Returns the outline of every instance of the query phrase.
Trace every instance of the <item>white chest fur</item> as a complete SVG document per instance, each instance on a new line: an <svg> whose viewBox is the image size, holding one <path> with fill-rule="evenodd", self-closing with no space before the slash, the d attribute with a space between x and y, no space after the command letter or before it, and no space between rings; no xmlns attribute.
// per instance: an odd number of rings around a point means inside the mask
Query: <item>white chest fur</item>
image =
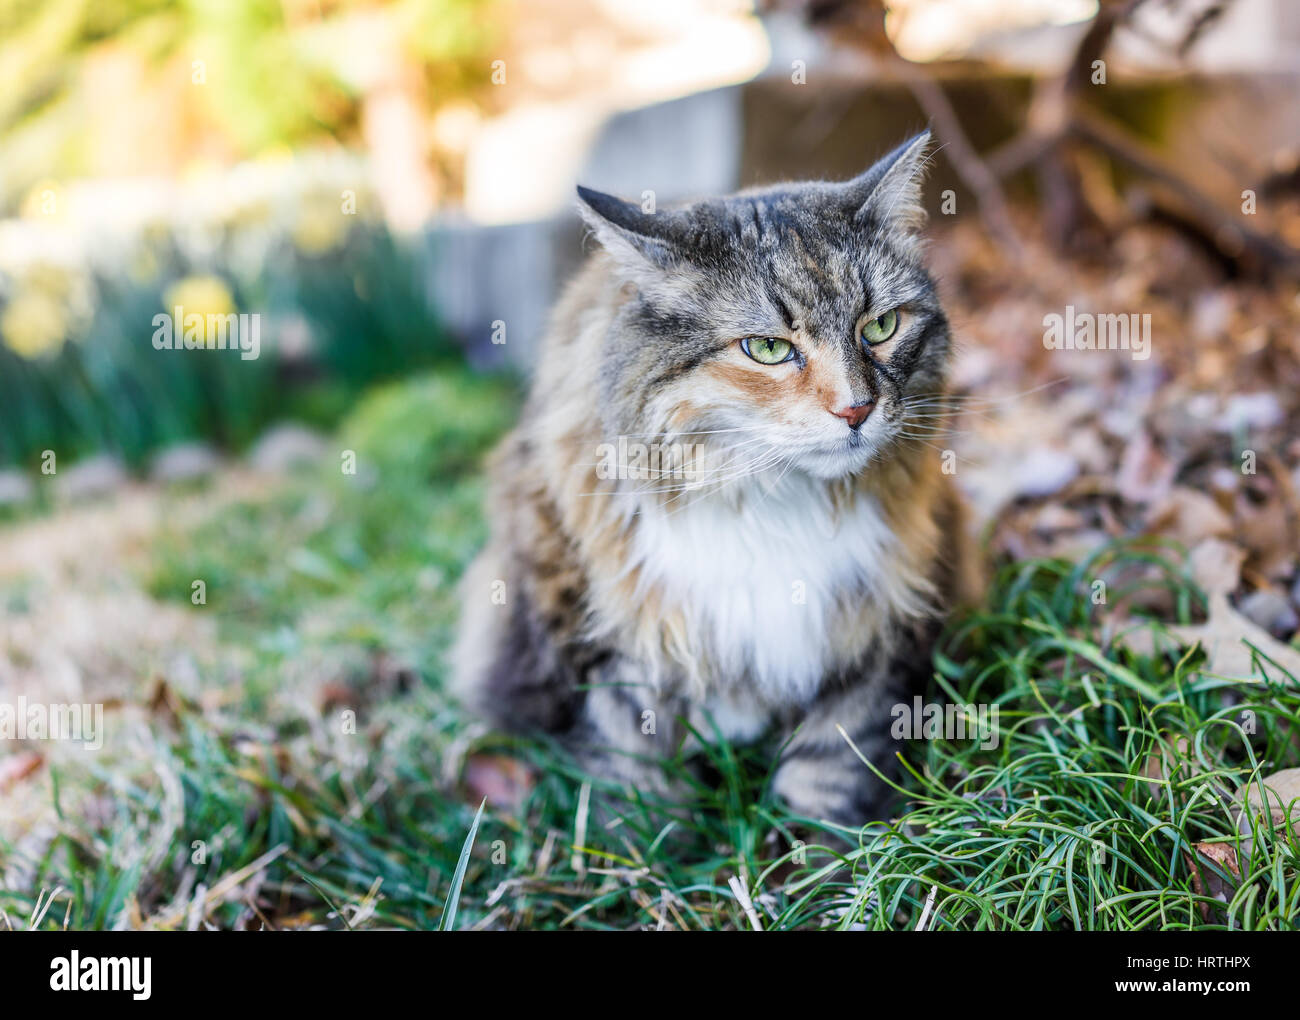
<svg viewBox="0 0 1300 1020"><path fill-rule="evenodd" d="M822 482L791 474L772 492L756 491L739 504L716 498L699 499L686 505L646 506L638 517L633 550L644 586L653 586L685 619L693 658L708 672L699 677L708 690L744 684L770 703L804 702L813 696L847 636L840 632L864 598L888 602L897 542L874 499L863 494L847 506L834 507Z"/></svg>

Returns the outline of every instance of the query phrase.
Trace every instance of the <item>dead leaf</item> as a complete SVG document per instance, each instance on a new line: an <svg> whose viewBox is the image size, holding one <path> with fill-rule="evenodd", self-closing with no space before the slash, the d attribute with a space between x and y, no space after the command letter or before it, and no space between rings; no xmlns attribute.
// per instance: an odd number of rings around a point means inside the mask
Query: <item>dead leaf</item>
<svg viewBox="0 0 1300 1020"><path fill-rule="evenodd" d="M1237 537L1252 554L1252 566L1262 575L1269 578L1285 578L1291 575L1296 564L1297 544L1293 536L1290 515L1274 485L1252 487L1253 498L1245 492L1238 492L1234 511Z"/></svg>
<svg viewBox="0 0 1300 1020"><path fill-rule="evenodd" d="M1278 771L1256 783L1250 783L1245 789L1245 803L1250 816L1258 822L1263 821L1264 798L1267 797L1271 826L1275 831L1286 826L1289 822L1293 833L1300 838L1300 767ZM1261 794L1261 784L1264 790Z"/></svg>
<svg viewBox="0 0 1300 1020"><path fill-rule="evenodd" d="M0 791L5 791L17 783L31 775L40 768L44 761L43 755L34 751L23 751L0 759Z"/></svg>
<svg viewBox="0 0 1300 1020"><path fill-rule="evenodd" d="M1235 879L1240 879L1240 869L1236 849L1231 843L1194 843L1196 856L1185 854L1191 876L1193 888L1198 895L1210 897L1226 904L1236 890L1237 883L1224 878L1219 872L1225 872ZM1209 921L1212 909L1209 903L1200 903L1200 909L1204 920ZM1217 866L1219 871L1201 865L1201 858Z"/></svg>
<svg viewBox="0 0 1300 1020"><path fill-rule="evenodd" d="M1231 536L1233 529L1232 520L1218 506L1212 497L1190 488L1179 486L1172 489L1167 497L1152 511L1147 530L1176 540L1191 548L1207 538Z"/></svg>
<svg viewBox="0 0 1300 1020"><path fill-rule="evenodd" d="M1155 444L1149 432L1143 429L1134 434L1124 449L1115 481L1116 490L1127 501L1140 504L1153 502L1168 498L1176 473L1176 467Z"/></svg>
<svg viewBox="0 0 1300 1020"><path fill-rule="evenodd" d="M1209 538L1198 544L1189 555L1189 563L1194 580L1208 595L1227 594L1238 588L1240 584L1242 564L1246 554L1235 545L1217 538Z"/></svg>
<svg viewBox="0 0 1300 1020"><path fill-rule="evenodd" d="M1222 591L1210 594L1208 622L1198 625L1169 627L1168 632L1181 642L1188 645L1199 643L1206 652L1207 659L1201 672L1230 679L1258 681L1257 671L1252 665L1253 652L1250 645L1290 674L1292 686L1300 683L1300 651L1278 641L1267 632L1234 610ZM1270 676L1281 680L1275 667L1265 666Z"/></svg>
<svg viewBox="0 0 1300 1020"><path fill-rule="evenodd" d="M497 808L514 809L521 806L534 785L534 776L531 769L519 760L501 755L475 754L470 756L465 765L465 781L475 800L487 799L489 805Z"/></svg>

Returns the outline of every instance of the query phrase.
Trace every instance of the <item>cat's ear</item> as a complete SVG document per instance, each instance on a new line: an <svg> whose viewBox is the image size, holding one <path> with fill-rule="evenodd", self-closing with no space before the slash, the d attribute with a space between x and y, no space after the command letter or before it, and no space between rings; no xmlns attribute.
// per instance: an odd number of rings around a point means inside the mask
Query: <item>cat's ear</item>
<svg viewBox="0 0 1300 1020"><path fill-rule="evenodd" d="M931 137L928 129L899 146L861 175L846 184L846 206L851 209L854 222L864 226L869 223L886 224L910 232L919 231L924 225L927 217L922 201L922 184Z"/></svg>
<svg viewBox="0 0 1300 1020"><path fill-rule="evenodd" d="M634 203L578 185L579 211L606 250L620 263L631 269L645 268L647 263L662 269L667 268L680 261L680 215L671 211L647 212Z"/></svg>

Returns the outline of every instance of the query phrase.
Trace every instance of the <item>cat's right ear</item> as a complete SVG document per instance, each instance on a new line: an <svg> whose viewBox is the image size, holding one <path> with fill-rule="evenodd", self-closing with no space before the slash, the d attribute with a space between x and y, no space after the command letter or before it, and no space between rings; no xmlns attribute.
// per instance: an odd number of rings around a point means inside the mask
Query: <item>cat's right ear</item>
<svg viewBox="0 0 1300 1020"><path fill-rule="evenodd" d="M681 252L677 238L680 230L679 214L671 211L645 212L639 205L578 185L579 211L605 249L621 264L634 271L652 266L662 269L670 268L681 260Z"/></svg>

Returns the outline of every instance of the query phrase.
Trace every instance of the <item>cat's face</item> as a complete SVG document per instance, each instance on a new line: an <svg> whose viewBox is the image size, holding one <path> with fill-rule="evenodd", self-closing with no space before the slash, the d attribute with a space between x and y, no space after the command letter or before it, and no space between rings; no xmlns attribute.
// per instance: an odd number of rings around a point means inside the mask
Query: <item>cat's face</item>
<svg viewBox="0 0 1300 1020"><path fill-rule="evenodd" d="M910 404L940 391L950 350L947 326L932 283L920 262L918 185L927 137L911 141L851 182L780 185L651 215L618 200L582 189L587 216L627 282L629 294L605 347L601 399L607 425L622 434L657 435L705 444L728 455L715 469L719 478L791 470L833 479L863 470L897 443L913 441L917 423L906 420Z"/></svg>

